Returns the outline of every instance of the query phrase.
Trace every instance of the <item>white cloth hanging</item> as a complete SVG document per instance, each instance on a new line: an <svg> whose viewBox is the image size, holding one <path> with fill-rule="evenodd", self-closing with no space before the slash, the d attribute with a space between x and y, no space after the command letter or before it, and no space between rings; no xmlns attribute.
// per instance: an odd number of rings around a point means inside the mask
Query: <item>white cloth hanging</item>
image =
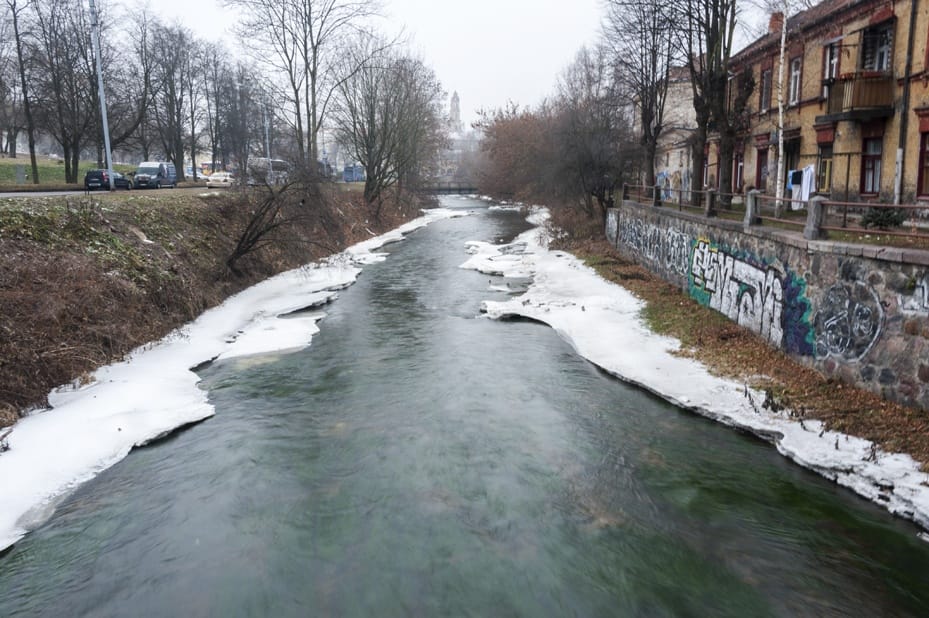
<svg viewBox="0 0 929 618"><path fill-rule="evenodd" d="M812 194L815 190L815 166L811 164L804 167L802 171L801 193L800 197L803 202L807 202Z"/></svg>

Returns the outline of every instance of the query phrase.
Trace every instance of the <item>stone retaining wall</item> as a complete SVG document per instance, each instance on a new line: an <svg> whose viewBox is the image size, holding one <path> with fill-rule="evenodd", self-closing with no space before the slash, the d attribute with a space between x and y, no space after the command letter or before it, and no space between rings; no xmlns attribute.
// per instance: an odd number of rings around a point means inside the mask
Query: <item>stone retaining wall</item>
<svg viewBox="0 0 929 618"><path fill-rule="evenodd" d="M929 410L929 251L922 251L804 239L801 234L694 215L623 201L621 208L609 210L606 228L607 237L620 251L681 288L700 303L720 311L734 321L758 333L775 346L822 373L871 390L891 400Z"/></svg>

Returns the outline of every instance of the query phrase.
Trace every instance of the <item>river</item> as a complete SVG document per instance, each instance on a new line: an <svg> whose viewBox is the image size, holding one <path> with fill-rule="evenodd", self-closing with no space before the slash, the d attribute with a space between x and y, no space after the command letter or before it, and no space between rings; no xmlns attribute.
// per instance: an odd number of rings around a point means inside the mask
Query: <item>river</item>
<svg viewBox="0 0 929 618"><path fill-rule="evenodd" d="M504 241L529 227L519 215L463 199L445 199L448 206L477 210L474 216L442 220L389 247L389 260L367 266L357 282L330 304L310 347L296 353L255 356L212 364L200 372L216 414L211 419L135 452L74 492L48 521L0 557L0 615L20 616L929 616L929 544L917 539L917 528L784 459L770 445L689 413L606 375L580 357L547 326L525 321L496 322L480 316L481 300L508 298L495 278L458 268L466 259L466 240Z"/></svg>

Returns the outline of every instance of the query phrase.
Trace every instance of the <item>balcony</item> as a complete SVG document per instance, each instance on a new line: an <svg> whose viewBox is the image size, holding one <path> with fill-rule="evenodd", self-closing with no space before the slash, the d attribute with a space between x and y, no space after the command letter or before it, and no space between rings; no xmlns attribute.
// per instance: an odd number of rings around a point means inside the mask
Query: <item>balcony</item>
<svg viewBox="0 0 929 618"><path fill-rule="evenodd" d="M893 115L894 108L895 81L889 72L869 71L863 71L854 73L847 73L830 83L827 103L827 115L817 117L816 121L824 123L842 120L856 120L861 121L879 118L885 118Z"/></svg>

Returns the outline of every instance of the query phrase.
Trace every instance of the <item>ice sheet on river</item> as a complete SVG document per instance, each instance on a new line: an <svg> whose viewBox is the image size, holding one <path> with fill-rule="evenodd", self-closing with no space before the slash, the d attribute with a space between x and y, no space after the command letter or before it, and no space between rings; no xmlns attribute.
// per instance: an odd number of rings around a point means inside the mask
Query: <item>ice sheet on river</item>
<svg viewBox="0 0 929 618"><path fill-rule="evenodd" d="M819 422L805 420L802 424L785 413L773 413L759 406L765 395L747 388L742 383L713 376L700 363L673 354L681 346L677 340L653 334L640 319L642 302L625 289L607 281L569 254L545 249L545 236L537 229L526 232L509 245L493 245L481 242L468 243L472 256L462 267L505 277L533 277L527 293L503 302L484 301L482 308L491 319L519 316L549 324L583 356L613 375L644 388L676 404L726 424L752 432L774 443L782 454L880 504L892 512L917 522L924 528L929 528L929 475L919 472L919 464L908 456L881 452L871 442L824 429ZM545 217L544 210L534 215L537 224Z"/></svg>
<svg viewBox="0 0 929 618"><path fill-rule="evenodd" d="M387 234L374 237L324 261L278 275L241 292L160 341L138 349L125 360L99 369L89 384L61 387L48 396L52 408L29 415L16 424L8 441L10 450L0 455L0 552L49 517L58 501L72 489L125 457L133 447L146 444L181 427L204 419L215 413L191 368L208 361L306 347L315 333L321 312L293 313L322 305L356 280L362 265L385 259L374 251L433 221L466 214L459 210L435 209Z"/></svg>

